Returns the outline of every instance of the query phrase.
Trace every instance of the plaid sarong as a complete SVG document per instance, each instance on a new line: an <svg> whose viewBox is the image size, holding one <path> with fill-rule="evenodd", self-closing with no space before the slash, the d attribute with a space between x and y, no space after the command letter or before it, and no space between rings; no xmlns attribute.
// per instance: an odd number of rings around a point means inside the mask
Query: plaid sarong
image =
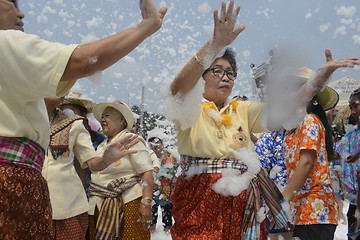
<svg viewBox="0 0 360 240"><path fill-rule="evenodd" d="M269 213L270 217L274 220L276 227L280 229L282 228L291 229L291 226L288 220L285 212L282 208L281 203L284 199L281 193L277 187L274 183L270 178L265 170L262 167L259 172L252 180L247 191L247 200L245 210L243 227L242 228L242 239L250 240L259 239L260 235L260 223L257 219L256 215L260 208L261 204L261 197L264 199L266 204L269 208Z"/></svg>
<svg viewBox="0 0 360 240"><path fill-rule="evenodd" d="M221 173L221 169L228 168L237 169L243 173L247 171L248 168L245 164L238 160L233 159L213 158L204 158L181 155L181 164L180 164L182 171L182 175L186 175L186 172L191 168L198 168L199 171L198 174L213 173Z"/></svg>
<svg viewBox="0 0 360 240"><path fill-rule="evenodd" d="M41 146L35 142L27 138L23 137L0 137L0 164L7 165L15 165L27 169L35 170L41 173L44 160L45 152Z"/></svg>
<svg viewBox="0 0 360 240"><path fill-rule="evenodd" d="M91 182L89 189L89 195L104 198L99 214L99 217L96 224L95 239L105 240L112 239L120 237L120 227L122 219L124 214L123 210L124 204L123 197L122 193L127 189L135 185L142 180L137 176L129 179L116 179L111 182L105 187Z"/></svg>

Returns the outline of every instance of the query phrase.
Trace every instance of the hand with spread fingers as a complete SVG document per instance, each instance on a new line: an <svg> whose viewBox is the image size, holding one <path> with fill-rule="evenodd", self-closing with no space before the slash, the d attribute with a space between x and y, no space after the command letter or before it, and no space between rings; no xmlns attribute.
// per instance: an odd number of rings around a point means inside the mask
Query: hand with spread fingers
<svg viewBox="0 0 360 240"><path fill-rule="evenodd" d="M231 0L227 8L226 3L222 2L220 14L220 18L216 8L213 14L214 18L214 28L213 45L221 47L225 47L231 44L237 37L245 28L244 24L239 25L241 26L236 27L236 21L240 10L240 6L234 7L234 0Z"/></svg>
<svg viewBox="0 0 360 240"><path fill-rule="evenodd" d="M167 9L166 7L162 7L158 12L152 0L140 0L139 3L140 8L143 19L143 23L151 24L151 26L152 26L150 35L160 29L164 16L166 15Z"/></svg>
<svg viewBox="0 0 360 240"><path fill-rule="evenodd" d="M325 71L329 73L327 74L332 74L336 69L341 68L352 68L356 66L356 65L360 65L359 59L358 57L346 58L342 58L333 60L331 51L327 48L325 51L326 63L320 67L318 71Z"/></svg>
<svg viewBox="0 0 360 240"><path fill-rule="evenodd" d="M307 92L311 94L309 99L311 99L315 92L315 94L320 91L325 86L326 86L330 78L334 71L340 68L353 68L357 65L360 65L359 59L358 57L346 58L342 58L333 60L331 50L327 48L326 47L325 52L326 61L309 80L306 87L307 87L308 91ZM308 94L306 93L300 93L303 94Z"/></svg>
<svg viewBox="0 0 360 240"><path fill-rule="evenodd" d="M104 153L103 160L104 161L109 165L117 161L123 157L127 155L137 153L137 151L133 150L129 150L130 148L139 142L138 137L137 135L133 134L131 135L127 135L121 139L109 145L106 149Z"/></svg>

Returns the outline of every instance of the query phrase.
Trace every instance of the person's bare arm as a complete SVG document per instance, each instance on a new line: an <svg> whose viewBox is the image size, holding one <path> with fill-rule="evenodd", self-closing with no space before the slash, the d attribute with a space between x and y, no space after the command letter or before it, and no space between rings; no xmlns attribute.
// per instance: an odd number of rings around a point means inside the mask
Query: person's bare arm
<svg viewBox="0 0 360 240"><path fill-rule="evenodd" d="M302 108L307 106L312 99L322 88L326 86L330 78L334 71L340 68L352 68L355 66L360 64L359 58L355 57L351 58L345 58L337 59L333 60L331 51L327 48L325 51L326 62L318 69L316 73L312 75L304 85L295 93L293 97L288 99L289 103L294 105L296 109L297 107ZM279 130L280 127L278 122L268 118L267 121L267 126L268 130L273 131Z"/></svg>
<svg viewBox="0 0 360 240"><path fill-rule="evenodd" d="M282 194L286 199L290 201L295 194L300 190L305 183L308 176L314 164L314 162L316 158L316 151L314 150L308 150L304 149L300 151L300 157L299 162L295 170L295 171L290 180L286 186Z"/></svg>
<svg viewBox="0 0 360 240"><path fill-rule="evenodd" d="M162 24L163 17L165 16L167 9L166 7L161 8L159 12L157 10L152 0L140 0L140 8L142 13L143 19L138 25L125 30L119 33L92 43L82 45L75 49L71 56L61 79L61 81L69 81L92 75L96 72L106 69L118 61L129 53L139 45L143 41L154 33L159 30ZM97 61L90 61L94 59Z"/></svg>
<svg viewBox="0 0 360 240"><path fill-rule="evenodd" d="M185 95L188 92L193 88L201 77L204 70L208 68L215 59L219 52L232 43L245 28L245 25L242 24L236 28L235 27L237 17L240 10L240 6L237 6L234 10L234 0L231 0L227 9L226 7L226 3L222 2L221 12L220 13L220 19L216 8L213 14L214 18L214 34L212 39L208 41L188 63L184 67L178 75L173 81L171 85L171 93L174 95L180 92Z"/></svg>
<svg viewBox="0 0 360 240"><path fill-rule="evenodd" d="M149 228L152 218L151 205L153 194L154 180L152 171L147 171L141 175L142 180L143 184L142 199L143 199L149 203L148 205L141 204L139 211L139 215L138 222L141 222L145 231Z"/></svg>

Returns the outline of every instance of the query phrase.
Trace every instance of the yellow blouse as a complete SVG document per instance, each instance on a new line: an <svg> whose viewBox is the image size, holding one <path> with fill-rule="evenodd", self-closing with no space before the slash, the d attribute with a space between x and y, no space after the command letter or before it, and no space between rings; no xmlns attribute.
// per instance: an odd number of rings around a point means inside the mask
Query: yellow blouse
<svg viewBox="0 0 360 240"><path fill-rule="evenodd" d="M194 126L183 131L179 126L179 122L175 121L178 131L178 150L181 155L186 155L194 157L213 158L225 158L234 159L237 151L243 147L252 148L253 144L250 138L250 133L258 133L266 131L264 128L264 120L263 116L264 110L264 104L251 101L240 101L234 100L226 105L219 111L217 109L213 102L208 102L202 103L201 113ZM213 116L215 115L213 110L217 111L217 116L223 116L224 121L220 121Z"/></svg>

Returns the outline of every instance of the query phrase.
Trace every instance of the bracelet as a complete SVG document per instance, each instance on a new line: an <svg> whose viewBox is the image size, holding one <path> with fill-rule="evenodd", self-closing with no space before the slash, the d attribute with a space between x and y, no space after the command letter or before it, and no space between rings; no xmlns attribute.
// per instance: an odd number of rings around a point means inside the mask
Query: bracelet
<svg viewBox="0 0 360 240"><path fill-rule="evenodd" d="M198 57L196 53L194 57L196 63L197 63L203 67L204 67L203 63L201 61Z"/></svg>
<svg viewBox="0 0 360 240"><path fill-rule="evenodd" d="M147 198L142 198L141 200L141 204L145 206L151 206L152 204L152 198L151 201L146 201L149 199Z"/></svg>
<svg viewBox="0 0 360 240"><path fill-rule="evenodd" d="M152 201L152 198L150 197L144 197L141 199L144 199Z"/></svg>

